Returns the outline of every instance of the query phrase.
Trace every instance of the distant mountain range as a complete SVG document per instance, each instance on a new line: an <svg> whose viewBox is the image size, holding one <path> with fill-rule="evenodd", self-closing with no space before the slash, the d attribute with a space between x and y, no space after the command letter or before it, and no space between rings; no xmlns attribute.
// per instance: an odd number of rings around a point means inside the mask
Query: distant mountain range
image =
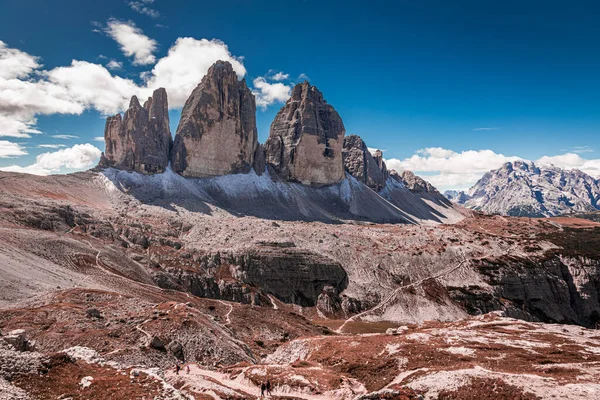
<svg viewBox="0 0 600 400"><path fill-rule="evenodd" d="M571 213L592 212L600 209L600 181L576 169L568 170L555 167L538 167L533 162L519 161L505 163L501 168L486 173L468 192L447 191L443 194L452 201L463 206L490 214L496 214L512 216L545 217Z"/></svg>

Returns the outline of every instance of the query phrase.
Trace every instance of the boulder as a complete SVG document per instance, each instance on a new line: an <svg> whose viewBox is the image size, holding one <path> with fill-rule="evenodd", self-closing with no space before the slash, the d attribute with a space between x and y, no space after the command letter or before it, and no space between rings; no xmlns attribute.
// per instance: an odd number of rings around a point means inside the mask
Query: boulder
<svg viewBox="0 0 600 400"><path fill-rule="evenodd" d="M172 169L185 177L211 177L236 173L248 173L253 164L254 156L258 143L256 123L256 108L255 99L243 78L240 82L230 62L218 61L209 68L206 75L192 93L184 105L171 154Z"/></svg>
<svg viewBox="0 0 600 400"><path fill-rule="evenodd" d="M120 114L107 118L104 135L106 148L101 158L99 167L110 167L147 174L151 174L164 172L168 165L170 148L172 144L172 140L169 125L167 94L163 87L154 91L153 95L142 106L136 96L132 97L128 109L122 118Z"/></svg>
<svg viewBox="0 0 600 400"><path fill-rule="evenodd" d="M382 157L382 153L379 149L375 152L375 156L369 151L364 141L357 135L345 136L342 154L344 162L344 168L349 174L375 191L379 191L385 186L388 175L387 169Z"/></svg>
<svg viewBox="0 0 600 400"><path fill-rule="evenodd" d="M87 317L92 318L100 319L102 316L99 310L95 308L89 308L91 309L87 309L86 312Z"/></svg>
<svg viewBox="0 0 600 400"><path fill-rule="evenodd" d="M318 89L305 81L295 86L292 92L292 96L280 110L271 125L269 138L265 144L266 161L283 180L300 182L306 185L318 186L332 184L345 178L342 156L342 149L345 127L339 115L333 107L327 103Z"/></svg>
<svg viewBox="0 0 600 400"><path fill-rule="evenodd" d="M182 344L177 341L173 341L168 344L167 349L178 359L182 361L184 361L184 353Z"/></svg>
<svg viewBox="0 0 600 400"><path fill-rule="evenodd" d="M163 341L157 336L152 336L151 340L150 338L149 346L157 350L163 351L165 350L165 346Z"/></svg>
<svg viewBox="0 0 600 400"><path fill-rule="evenodd" d="M16 350L21 352L29 350L29 343L26 337L25 329L18 329L8 332L8 334L3 337L4 341L10 345Z"/></svg>

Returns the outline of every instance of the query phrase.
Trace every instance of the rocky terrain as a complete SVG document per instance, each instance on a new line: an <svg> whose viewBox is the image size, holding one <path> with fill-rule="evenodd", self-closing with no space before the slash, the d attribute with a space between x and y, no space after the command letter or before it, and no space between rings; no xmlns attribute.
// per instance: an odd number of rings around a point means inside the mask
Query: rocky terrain
<svg viewBox="0 0 600 400"><path fill-rule="evenodd" d="M184 109L173 147L167 146L162 108L167 102L160 89L141 107L135 98L126 114L107 120L107 150L98 169L66 175L36 176L0 171L0 399L257 399L264 379L274 384L272 399L504 399L597 398L600 358L600 223L588 219L489 216L454 205L427 182L408 171L388 170L379 152L372 154L359 136L344 137L343 121L315 87L302 82L275 118L267 144L257 144L253 95L226 62L217 62L194 91ZM175 363L185 367L176 374Z"/></svg>
<svg viewBox="0 0 600 400"><path fill-rule="evenodd" d="M496 214L510 216L527 216L532 217L555 216L570 213L592 212L600 208L600 182L592 177L578 170L565 170L554 167L538 167L533 162L515 161L504 164L502 168L486 173L467 193L452 191L446 193L447 197L454 202L463 206L490 214Z"/></svg>

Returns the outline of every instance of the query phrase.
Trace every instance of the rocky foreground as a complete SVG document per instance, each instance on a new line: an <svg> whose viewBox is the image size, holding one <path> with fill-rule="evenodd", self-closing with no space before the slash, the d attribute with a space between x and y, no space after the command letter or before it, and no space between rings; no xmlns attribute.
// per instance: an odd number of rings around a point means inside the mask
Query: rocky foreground
<svg viewBox="0 0 600 400"><path fill-rule="evenodd" d="M342 218L349 215L342 197L332 209L316 200L340 195L331 188L307 188L291 183L252 180L245 186L231 185L238 175L194 181L168 173L147 176L111 169L63 176L39 177L6 173L0 174L0 271L1 393L8 399L181 398L254 398L259 394L257 383L266 378L275 384L274 398L306 399L403 398L491 398L594 398L599 394L597 382L599 302L600 223L572 218L539 219L492 217L465 213L455 224L381 224ZM278 205L273 198L287 191L303 195L305 212L280 220L250 202ZM175 362L191 364L190 374L173 375ZM242 191L247 195L246 209L229 201ZM411 194L428 193L415 182Z"/></svg>

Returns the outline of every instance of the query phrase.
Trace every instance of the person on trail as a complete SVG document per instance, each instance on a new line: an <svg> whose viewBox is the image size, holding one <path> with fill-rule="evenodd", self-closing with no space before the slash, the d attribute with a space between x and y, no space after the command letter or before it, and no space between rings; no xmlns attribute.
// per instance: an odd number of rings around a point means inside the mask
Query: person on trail
<svg viewBox="0 0 600 400"><path fill-rule="evenodd" d="M179 372L181 368L179 364L177 363L176 362L175 371L176 375L179 375Z"/></svg>
<svg viewBox="0 0 600 400"><path fill-rule="evenodd" d="M266 389L267 395L271 396L271 384L269 380L267 380L266 385Z"/></svg>
<svg viewBox="0 0 600 400"><path fill-rule="evenodd" d="M264 398L264 394L266 389L266 385L265 382L262 382L260 387L261 391L260 399Z"/></svg>
<svg viewBox="0 0 600 400"><path fill-rule="evenodd" d="M190 364L186 365L186 372L189 376L190 370L190 366L188 365Z"/></svg>

